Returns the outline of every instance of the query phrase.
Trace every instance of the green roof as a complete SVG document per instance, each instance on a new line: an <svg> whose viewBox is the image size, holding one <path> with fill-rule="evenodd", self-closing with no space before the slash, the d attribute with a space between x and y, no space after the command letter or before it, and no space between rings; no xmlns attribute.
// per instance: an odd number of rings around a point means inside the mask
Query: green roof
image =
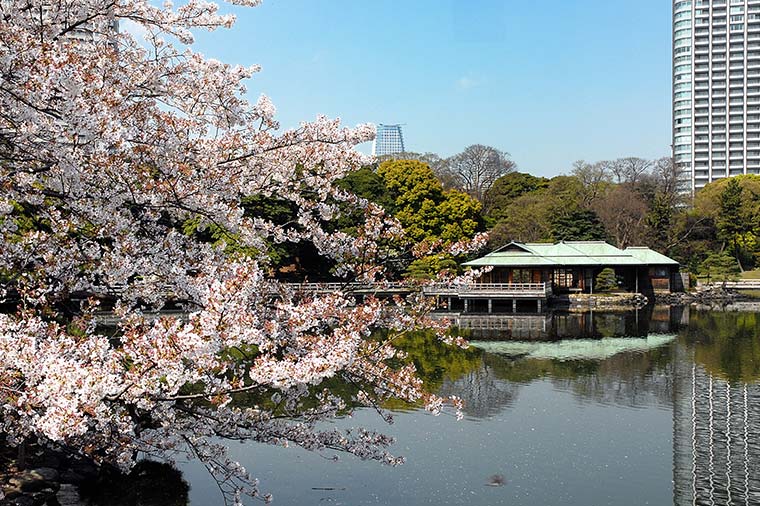
<svg viewBox="0 0 760 506"><path fill-rule="evenodd" d="M548 243L529 243L525 244L513 242L481 258L465 263L464 266L479 267L489 266L502 267L549 267L572 266L637 266L660 265L678 265L678 262L648 248L642 247L629 248L622 250L602 241L565 241L554 244Z"/></svg>
<svg viewBox="0 0 760 506"><path fill-rule="evenodd" d="M642 262L648 265L678 265L678 262L649 248L643 247L628 247L624 251L630 254Z"/></svg>

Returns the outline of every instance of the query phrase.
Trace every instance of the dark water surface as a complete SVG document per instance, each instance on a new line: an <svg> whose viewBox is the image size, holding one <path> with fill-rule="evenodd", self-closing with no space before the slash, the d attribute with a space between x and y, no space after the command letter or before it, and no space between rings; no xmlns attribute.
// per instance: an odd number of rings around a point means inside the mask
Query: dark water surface
<svg viewBox="0 0 760 506"><path fill-rule="evenodd" d="M393 468L344 456L337 463L327 459L333 454L320 455L300 450L242 444L234 446L231 453L261 480L261 490L273 492L276 505L551 505L561 506L626 505L760 505L760 313L726 313L662 307L628 314L557 314L546 316L473 319L460 322L473 342L473 349L460 351L440 346L424 334L410 339L403 345L415 360L427 384L442 394L460 396L466 401L465 420L458 422L451 416L434 417L418 410L397 411L395 424L386 426L374 412L365 410L335 423L341 427L360 426L379 429L398 438L393 451L408 458L405 465ZM183 463L184 478L191 484L191 505L214 505L221 501L218 489L198 464Z"/></svg>

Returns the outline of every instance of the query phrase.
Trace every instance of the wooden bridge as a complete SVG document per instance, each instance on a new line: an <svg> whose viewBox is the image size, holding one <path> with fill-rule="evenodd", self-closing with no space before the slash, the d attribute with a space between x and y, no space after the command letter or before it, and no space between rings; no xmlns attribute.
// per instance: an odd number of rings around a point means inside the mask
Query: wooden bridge
<svg viewBox="0 0 760 506"><path fill-rule="evenodd" d="M539 313L547 299L552 296L552 288L550 283L437 283L416 285L408 283L394 282L375 283L339 282L328 282L326 283L284 283L272 285L272 296L277 296L281 294L277 286L295 293L321 295L336 293L349 293L360 297L369 295L382 296L404 295L421 291L425 296L434 297L443 306L443 301L448 302L444 307L451 308L454 301L463 302L465 313L469 311L474 301L487 301L488 312L493 313L494 301L512 301L512 312L517 312L517 301L535 301ZM96 288L96 293L117 297L123 295L127 287L123 285ZM170 286L161 287L166 297L171 298L173 294ZM82 298L87 296L83 293Z"/></svg>
<svg viewBox="0 0 760 506"><path fill-rule="evenodd" d="M461 299L533 299L548 299L552 294L551 284L547 283L473 283L469 284L433 284L423 286L423 293L432 296L455 296Z"/></svg>
<svg viewBox="0 0 760 506"><path fill-rule="evenodd" d="M722 288L738 290L760 290L760 279L747 279L743 280L729 282L717 282L709 283L708 286L718 288Z"/></svg>

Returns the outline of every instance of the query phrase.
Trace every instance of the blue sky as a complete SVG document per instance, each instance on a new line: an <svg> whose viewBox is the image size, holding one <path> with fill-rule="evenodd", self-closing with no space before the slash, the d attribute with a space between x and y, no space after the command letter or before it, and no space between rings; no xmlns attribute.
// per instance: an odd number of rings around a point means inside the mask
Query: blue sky
<svg viewBox="0 0 760 506"><path fill-rule="evenodd" d="M264 0L263 6L252 9L233 9L239 20L234 29L198 34L194 50L230 63L262 65L263 71L247 84L252 100L263 92L273 99L282 127L291 127L320 113L341 118L346 123L404 123L407 150L450 156L472 143L487 144L509 152L521 171L545 176L569 172L573 160L595 160L627 156L658 157L670 154L671 3L663 0L459 0L374 0Z"/></svg>

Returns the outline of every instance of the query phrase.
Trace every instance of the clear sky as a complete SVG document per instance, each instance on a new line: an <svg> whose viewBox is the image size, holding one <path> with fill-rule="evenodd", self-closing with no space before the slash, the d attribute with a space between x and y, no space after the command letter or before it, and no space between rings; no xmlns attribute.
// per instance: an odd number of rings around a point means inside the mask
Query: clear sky
<svg viewBox="0 0 760 506"><path fill-rule="evenodd" d="M407 150L450 156L472 143L487 144L509 152L520 170L543 176L569 172L573 160L596 160L626 156L657 157L669 155L671 139L671 2L664 0L382 0L264 0L263 6L252 9L233 9L239 17L234 29L198 34L195 50L229 63L260 64L264 70L247 84L253 101L262 91L273 99L282 127L291 127L320 113L341 118L346 123L403 123Z"/></svg>

